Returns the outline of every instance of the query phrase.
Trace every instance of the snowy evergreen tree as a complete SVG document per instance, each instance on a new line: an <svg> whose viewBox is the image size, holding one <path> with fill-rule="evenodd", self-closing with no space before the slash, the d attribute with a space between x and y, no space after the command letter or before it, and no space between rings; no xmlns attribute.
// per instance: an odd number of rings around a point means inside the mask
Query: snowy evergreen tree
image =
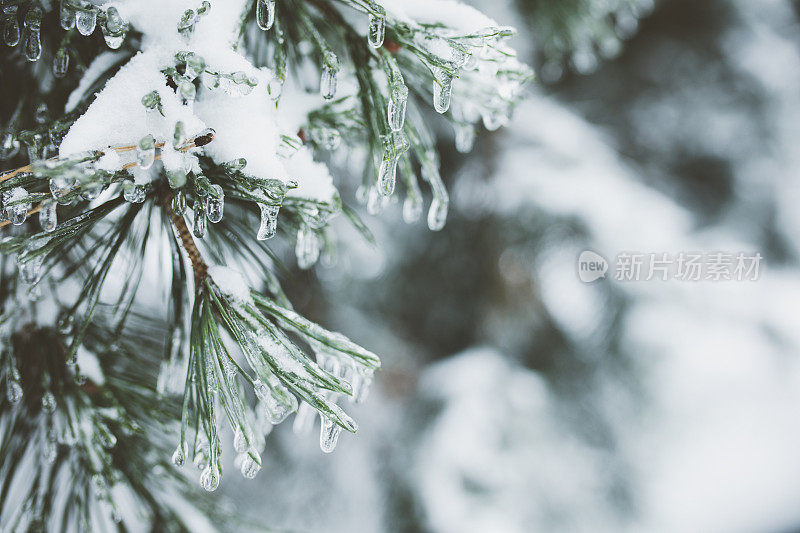
<svg viewBox="0 0 800 533"><path fill-rule="evenodd" d="M113 523L120 529L191 529L181 498L206 511L212 503L183 488L184 477L171 465L195 464L203 489L215 491L222 476L222 452L228 429L242 476L256 476L269 430L295 412L294 431L305 434L320 415L320 448L331 453L342 429L356 433L357 425L338 404L343 399L362 401L380 361L371 351L296 314L278 279L291 248L301 269L334 260L337 237L329 223L340 212L369 240L373 237L334 186L331 171L337 158L360 159L363 172L355 195L373 215L394 198L403 197L403 218L411 224L422 216L424 200L418 173L432 193L426 221L432 231L444 227L450 200L440 175L431 108L453 126L458 151L470 151L478 121L491 131L504 125L532 75L505 42L515 31L453 0L215 0L120 0L108 2L73 0L3 0L0 66L0 156L7 171L0 176L1 227L2 380L6 395L0 404L0 526L13 530L87 530ZM218 527L235 527L216 511Z"/></svg>

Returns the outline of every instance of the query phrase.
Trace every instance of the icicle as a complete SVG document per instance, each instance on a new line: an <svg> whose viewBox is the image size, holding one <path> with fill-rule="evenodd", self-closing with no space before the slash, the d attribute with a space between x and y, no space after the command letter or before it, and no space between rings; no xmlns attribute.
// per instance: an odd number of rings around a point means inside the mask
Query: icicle
<svg viewBox="0 0 800 533"><path fill-rule="evenodd" d="M67 73L69 65L69 54L65 47L61 47L56 53L54 59L53 65L53 69L54 75L58 78L64 77Z"/></svg>
<svg viewBox="0 0 800 533"><path fill-rule="evenodd" d="M87 36L92 34L95 30L97 19L97 11L92 7L89 8L76 10L75 18L76 28L81 35Z"/></svg>
<svg viewBox="0 0 800 533"><path fill-rule="evenodd" d="M393 192L395 187L397 167L400 157L409 149L409 142L406 136L401 132L393 131L392 133L384 137L384 144L385 148L381 165L379 169L378 178L378 190L382 196L390 196Z"/></svg>
<svg viewBox="0 0 800 533"><path fill-rule="evenodd" d="M405 118L408 95L408 87L404 84L397 84L392 87L390 96L387 107L388 123L390 127L393 131L400 131L403 127Z"/></svg>
<svg viewBox="0 0 800 533"><path fill-rule="evenodd" d="M131 203L140 203L144 202L146 195L146 187L142 185L138 185L132 181L128 180L128 181L123 182L123 196L125 200Z"/></svg>
<svg viewBox="0 0 800 533"><path fill-rule="evenodd" d="M18 404L21 400L23 396L23 390L19 381L17 378L7 379L7 384L6 397L9 402L13 405Z"/></svg>
<svg viewBox="0 0 800 533"><path fill-rule="evenodd" d="M211 223L217 223L221 221L223 217L224 207L224 193L221 186L214 184L210 186L213 191L206 196L205 203L206 216Z"/></svg>
<svg viewBox="0 0 800 533"><path fill-rule="evenodd" d="M0 135L0 160L7 160L13 157L18 153L20 145L19 141L11 130L5 130Z"/></svg>
<svg viewBox="0 0 800 533"><path fill-rule="evenodd" d="M356 372L358 377L353 379L353 394L352 398L355 403L363 403L367 396L373 380L373 370L361 367L356 370Z"/></svg>
<svg viewBox="0 0 800 533"><path fill-rule="evenodd" d="M385 10L379 6L375 6L380 9L380 12L370 13L369 19L368 38L369 45L374 48L379 48L383 45L385 34L385 27L386 23Z"/></svg>
<svg viewBox="0 0 800 533"><path fill-rule="evenodd" d="M10 206L5 209L7 218L15 225L20 225L24 223L27 217L27 212L30 208L30 203L24 202L23 203ZM11 190L7 200L4 201L4 206L8 206L8 203L25 199L28 195L28 192L23 188L17 187Z"/></svg>
<svg viewBox="0 0 800 533"><path fill-rule="evenodd" d="M122 44L126 36L126 24L120 16L118 10L112 6L108 8L106 15L106 22L101 28L105 42L110 49L118 49Z"/></svg>
<svg viewBox="0 0 800 533"><path fill-rule="evenodd" d="M110 430L104 422L98 421L96 423L96 434L98 442L106 449L110 449L117 445L117 438Z"/></svg>
<svg viewBox="0 0 800 533"><path fill-rule="evenodd" d="M56 407L56 400L54 394L50 391L46 391L42 398L42 407L45 412L50 413L54 412Z"/></svg>
<svg viewBox="0 0 800 533"><path fill-rule="evenodd" d="M427 220L429 229L433 231L439 231L444 227L446 220L448 211L449 201L447 197L435 193L429 210Z"/></svg>
<svg viewBox="0 0 800 533"><path fill-rule="evenodd" d="M49 180L49 187L53 198L60 204L65 205L72 202L66 198L72 190L76 183L76 177L67 175L67 176L62 175L54 177Z"/></svg>
<svg viewBox="0 0 800 533"><path fill-rule="evenodd" d="M375 216L382 212L386 204L385 202L388 201L388 197L382 194L375 185L369 188L367 195L367 201L366 205L368 214Z"/></svg>
<svg viewBox="0 0 800 533"><path fill-rule="evenodd" d="M320 439L320 447L323 452L330 453L334 451L342 428L336 424L330 419L324 415L320 415L321 420Z"/></svg>
<svg viewBox="0 0 800 533"><path fill-rule="evenodd" d="M67 0L60 0L60 22L61 26L64 30L68 30L72 29L75 25L76 19L75 14L72 9L67 3Z"/></svg>
<svg viewBox="0 0 800 533"><path fill-rule="evenodd" d="M316 412L312 406L307 403L303 402L299 407L293 423L293 432L297 435L304 435L309 433L313 427L313 423Z"/></svg>
<svg viewBox="0 0 800 533"><path fill-rule="evenodd" d="M141 138L137 146L137 163L142 170L146 170L151 167L155 160L155 140L152 135L149 134Z"/></svg>
<svg viewBox="0 0 800 533"><path fill-rule="evenodd" d="M307 225L304 223L298 231L295 251L299 268L304 269L309 269L316 263L319 257L320 249L318 235Z"/></svg>
<svg viewBox="0 0 800 533"><path fill-rule="evenodd" d="M407 196L404 201L403 206L403 218L406 223L410 224L419 220L422 214L423 208L422 198L416 195L414 196Z"/></svg>
<svg viewBox="0 0 800 533"><path fill-rule="evenodd" d="M204 238L206 233L206 218L204 210L202 205L199 201L195 201L194 211L193 228L193 232L194 236L200 239Z"/></svg>
<svg viewBox="0 0 800 533"><path fill-rule="evenodd" d="M18 260L18 269L23 282L29 285L33 285L38 281L44 258L44 255L38 255L26 261L20 261L22 255ZM29 246L26 250L34 250L37 248Z"/></svg>
<svg viewBox="0 0 800 533"><path fill-rule="evenodd" d="M52 232L56 228L57 222L57 203L50 201L52 202L43 202L41 210L39 214L39 221L42 228L45 232Z"/></svg>
<svg viewBox="0 0 800 533"><path fill-rule="evenodd" d="M41 56L42 50L40 30L41 28L42 10L37 6L33 6L27 13L24 20L24 25L27 33L24 46L24 52L27 60L33 62L37 61Z"/></svg>
<svg viewBox="0 0 800 533"><path fill-rule="evenodd" d="M330 100L335 96L337 84L337 76L339 69L339 62L335 53L329 50L326 52L323 60L322 71L320 79L320 92L324 99Z"/></svg>
<svg viewBox="0 0 800 533"><path fill-rule="evenodd" d="M172 460L173 464L179 467L183 466L185 463L186 457L188 454L188 444L184 441L177 446L172 456Z"/></svg>
<svg viewBox="0 0 800 533"><path fill-rule="evenodd" d="M267 31L273 26L275 18L275 0L256 0L256 19L258 24L261 29Z"/></svg>
<svg viewBox="0 0 800 533"><path fill-rule="evenodd" d="M276 234L277 228L277 217L280 207L276 205L266 205L259 203L261 213L260 220L260 224L257 235L257 240L266 240L271 238Z"/></svg>
<svg viewBox="0 0 800 533"><path fill-rule="evenodd" d="M175 214L182 217L186 210L186 198L184 192L181 190L177 190L175 194L172 201L172 209Z"/></svg>
<svg viewBox="0 0 800 533"><path fill-rule="evenodd" d="M4 19L3 26L3 39L5 44L12 47L17 45L19 43L21 33L19 23L17 19L17 14L18 6L14 5L7 5L3 7L3 15Z"/></svg>
<svg viewBox="0 0 800 533"><path fill-rule="evenodd" d="M235 432L233 444L234 446L234 450L238 453L243 453L247 451L249 446L247 439L244 433L241 428L237 428Z"/></svg>
<svg viewBox="0 0 800 533"><path fill-rule="evenodd" d="M434 80L433 81L433 102L435 110L440 113L444 113L449 109L452 90L452 84L453 76L449 71L442 67L433 67Z"/></svg>
<svg viewBox="0 0 800 533"><path fill-rule="evenodd" d="M47 464L52 465L55 461L57 457L57 444L55 440L49 436L43 440L42 445L42 455L44 459Z"/></svg>
<svg viewBox="0 0 800 533"><path fill-rule="evenodd" d="M486 112L482 116L482 120L485 127L488 131L495 131L508 123L509 117L505 112L496 110Z"/></svg>
<svg viewBox="0 0 800 533"><path fill-rule="evenodd" d="M395 187L398 158L384 158L380 166L378 178L379 192L384 196L390 196L393 194Z"/></svg>
<svg viewBox="0 0 800 533"><path fill-rule="evenodd" d="M200 483L203 489L209 492L214 492L218 487L220 474L217 464L212 464L214 465L207 466L202 473L200 479Z"/></svg>
<svg viewBox="0 0 800 533"><path fill-rule="evenodd" d="M463 123L465 124L457 124L454 126L455 130L455 145L458 152L463 153L468 153L472 151L475 140L475 128L470 124Z"/></svg>
<svg viewBox="0 0 800 533"><path fill-rule="evenodd" d="M250 454L256 453L254 449L244 457L241 466L241 472L243 476L247 479L254 479L258 472L260 471L261 467L260 463L253 459L253 458Z"/></svg>
<svg viewBox="0 0 800 533"><path fill-rule="evenodd" d="M31 163L42 159L42 154L44 147L44 139L43 134L39 133L34 133L27 141L27 147L29 159Z"/></svg>

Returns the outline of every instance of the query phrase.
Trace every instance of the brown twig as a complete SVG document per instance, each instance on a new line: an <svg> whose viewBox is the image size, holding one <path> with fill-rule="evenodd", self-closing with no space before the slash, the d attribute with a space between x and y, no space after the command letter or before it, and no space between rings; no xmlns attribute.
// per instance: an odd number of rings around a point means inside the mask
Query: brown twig
<svg viewBox="0 0 800 533"><path fill-rule="evenodd" d="M195 276L196 288L202 287L202 282L208 277L208 266L204 261L195 243L184 217L176 214L173 210L171 205L173 196L168 190L160 190L159 195L164 211L168 214L186 252L191 262Z"/></svg>

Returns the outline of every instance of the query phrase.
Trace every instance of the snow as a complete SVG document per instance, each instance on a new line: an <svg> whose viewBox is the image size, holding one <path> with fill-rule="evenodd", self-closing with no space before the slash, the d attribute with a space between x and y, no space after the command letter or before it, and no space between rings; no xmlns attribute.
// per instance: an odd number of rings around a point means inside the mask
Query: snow
<svg viewBox="0 0 800 533"><path fill-rule="evenodd" d="M252 303L250 292L250 287L244 276L239 272L231 268L223 266L209 266L208 271L209 276L224 294L232 299L236 302L244 304Z"/></svg>
<svg viewBox="0 0 800 533"><path fill-rule="evenodd" d="M145 135L151 134L159 141L171 141L176 122L182 121L187 135L192 136L209 127L215 129L215 140L202 149L218 164L243 156L248 162L246 171L255 177L297 181L299 185L291 194L329 202L336 192L330 174L324 165L314 163L310 152L306 150L297 155L297 161L286 164L277 155L280 138L276 107L267 94L267 85L274 75L267 68L257 69L234 49L243 10L250 3L243 0L213 2L211 12L198 19L194 32L188 41L177 32L177 23L185 10L197 8L199 3L192 0L157 1L153 0L118 0L104 4L103 8L116 6L124 20L143 33L142 50L117 72L98 95L85 114L77 120L63 140L59 152L62 157L73 153L113 146L135 145ZM258 84L248 95L228 94L223 87L211 90L200 87L195 105L183 105L176 93L168 87L162 70L175 64L174 55L180 51L191 51L204 59L208 70L225 74L241 71L258 80ZM102 54L90 68L86 84L73 94L69 102L74 106L95 77L120 57L116 54ZM160 95L164 116L157 110L148 110L141 103L142 96L154 90ZM178 169L183 159L166 148L161 163L168 170ZM137 173L136 180L149 180L158 174ZM110 169L107 160L102 168Z"/></svg>

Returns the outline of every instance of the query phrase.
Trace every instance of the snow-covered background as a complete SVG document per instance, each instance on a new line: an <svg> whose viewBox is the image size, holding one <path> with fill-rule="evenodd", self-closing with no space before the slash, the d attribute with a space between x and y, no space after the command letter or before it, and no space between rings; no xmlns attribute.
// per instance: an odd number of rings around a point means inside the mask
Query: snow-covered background
<svg viewBox="0 0 800 533"><path fill-rule="evenodd" d="M470 157L454 153L449 132L442 131L442 167L453 197L452 213L442 233L402 224L399 205L368 221L378 237L378 251L346 236L337 267L298 274L289 294L303 312L381 354L384 362L368 402L351 410L361 425L358 437L344 436L332 456L321 454L314 439L295 437L286 423L270 434L263 469L254 482L228 475L221 489L241 513L280 529L319 532L359 531L508 532L551 531L760 532L800 529L800 330L798 326L800 219L796 206L800 193L800 28L796 3L782 0L662 0L615 59L601 63L596 72L537 87L506 130L482 136ZM577 255L587 248L611 257L622 251L758 251L765 257L759 281L722 283L643 282L622 284L609 279L585 286L575 275ZM504 3L486 1L478 5L495 19L512 22L522 30L516 45L532 55L528 21Z"/></svg>

